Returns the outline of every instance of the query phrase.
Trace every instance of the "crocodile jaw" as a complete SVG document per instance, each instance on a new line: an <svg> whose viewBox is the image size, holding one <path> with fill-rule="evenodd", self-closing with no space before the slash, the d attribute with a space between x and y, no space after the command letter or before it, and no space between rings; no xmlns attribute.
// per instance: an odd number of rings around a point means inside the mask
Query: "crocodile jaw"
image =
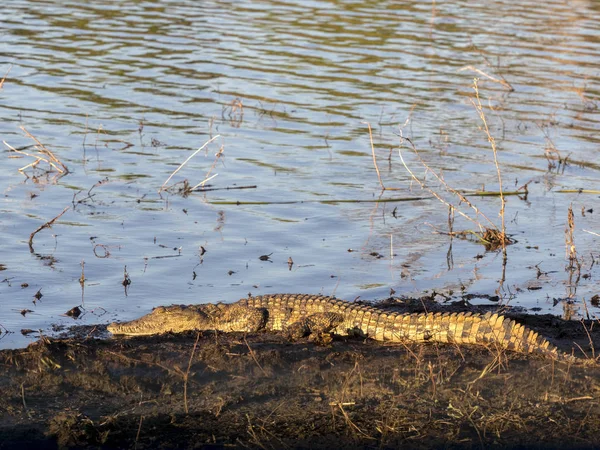
<svg viewBox="0 0 600 450"><path fill-rule="evenodd" d="M212 330L228 332L254 332L264 327L266 320L266 313L264 309L235 304L226 305L220 303L216 304L192 305L185 306L177 305L165 307L157 307L150 313L138 319L122 323L111 323L107 328L109 332L118 335L131 335L140 336L160 334L170 332L176 333L194 330Z"/></svg>
<svg viewBox="0 0 600 450"><path fill-rule="evenodd" d="M147 335L161 334L170 331L159 324L155 324L149 323L141 319L133 320L133 321L121 323L113 322L107 326L107 330L113 334L118 335L138 335L142 336Z"/></svg>
<svg viewBox="0 0 600 450"><path fill-rule="evenodd" d="M171 332L180 332L205 328L202 325L204 322L201 317L193 308L185 309L178 307L158 307L148 314L140 318L128 322L118 323L115 322L108 325L107 330L113 334L120 335L131 335L140 336L160 334Z"/></svg>

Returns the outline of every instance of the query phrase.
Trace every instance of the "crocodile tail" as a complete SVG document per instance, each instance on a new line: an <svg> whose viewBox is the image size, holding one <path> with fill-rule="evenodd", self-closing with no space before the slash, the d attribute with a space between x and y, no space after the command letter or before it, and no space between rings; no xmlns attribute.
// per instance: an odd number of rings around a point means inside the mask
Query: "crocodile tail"
<svg viewBox="0 0 600 450"><path fill-rule="evenodd" d="M480 345L505 349L522 353L537 353L552 356L560 356L557 348L539 334L507 317L493 313L480 314L465 312L459 313L393 314L372 314L370 321L377 320L377 325L370 324L361 329L369 330L369 337L379 340L402 342L433 342Z"/></svg>

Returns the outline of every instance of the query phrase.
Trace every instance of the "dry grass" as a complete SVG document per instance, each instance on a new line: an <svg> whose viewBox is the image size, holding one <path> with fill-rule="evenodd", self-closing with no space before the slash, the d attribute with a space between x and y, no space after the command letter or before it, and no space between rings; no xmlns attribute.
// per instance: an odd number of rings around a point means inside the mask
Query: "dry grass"
<svg viewBox="0 0 600 450"><path fill-rule="evenodd" d="M0 89L2 89L6 79L13 66L12 64L11 64L6 72L4 76L0 81Z"/></svg>
<svg viewBox="0 0 600 450"><path fill-rule="evenodd" d="M568 209L567 224L565 230L565 257L569 260L569 264L568 268L580 268L581 265L577 257L577 253L576 246L574 240L574 236L575 226L573 209L571 204Z"/></svg>
<svg viewBox="0 0 600 450"><path fill-rule="evenodd" d="M178 167L167 179L162 185L158 191L159 193L169 189L167 185L174 175L180 171L193 157L201 151L209 144L221 135L216 135L211 138L207 141L199 148L193 153L182 163ZM209 177L208 176L214 167L217 161L221 156L223 152L223 146L216 155L216 159L204 180L196 185L190 189L186 179L185 181L187 188L186 190L190 192L199 186L203 186L206 182L212 179L219 174L215 174Z"/></svg>
<svg viewBox="0 0 600 450"><path fill-rule="evenodd" d="M244 109L242 100L240 98L236 98L228 104L223 106L222 111L222 117L224 120L229 119L230 125L234 127L239 128L243 122L244 114Z"/></svg>
<svg viewBox="0 0 600 450"><path fill-rule="evenodd" d="M222 156L224 151L224 147L222 144L218 151L215 155L215 159L213 163L207 172L203 181L197 184L191 188L191 191L193 191L200 187L204 187L205 183L215 177L217 175L210 176L211 173Z"/></svg>
<svg viewBox="0 0 600 450"><path fill-rule="evenodd" d="M69 171L66 165L56 157L54 153L50 150L28 131L25 127L21 126L21 129L27 137L31 138L34 142L34 147L39 154L32 154L15 148L5 141L2 142L11 150L16 153L36 159L33 162L22 167L18 170L26 176L25 170L29 168L36 168L40 162L46 162L50 167L47 172L51 172L54 168L61 176L67 174Z"/></svg>
<svg viewBox="0 0 600 450"><path fill-rule="evenodd" d="M465 71L467 70L478 73L480 75L496 83L500 84L510 91L515 91L511 84L506 81L504 77L498 78L491 75L473 66L469 65L459 69L459 72Z"/></svg>
<svg viewBox="0 0 600 450"><path fill-rule="evenodd" d="M494 239L490 242L500 242L503 248L506 246L507 242L506 237L505 214L505 201L503 193L503 188L501 172L499 165L496 145L495 140L491 134L487 122L480 99L478 87L478 79L474 78L473 88L476 95L476 100L470 99L477 112L484 126L484 130L492 149L498 180L499 192L501 203L499 214L501 218L501 234L494 233L490 237Z"/></svg>
<svg viewBox="0 0 600 450"><path fill-rule="evenodd" d="M370 142L372 154L373 162L377 175L379 182L381 186L382 190L385 190L386 188L382 181L379 169L377 163L374 147L372 133L371 125L367 122L362 122L364 123L368 126L369 132Z"/></svg>
<svg viewBox="0 0 600 450"><path fill-rule="evenodd" d="M153 341L67 342L5 354L2 365L8 385L6 404L20 407L14 415L43 429L57 406L68 411L85 409L95 423L85 418L69 429L79 431L80 446L108 438L106 446L192 446L200 442L222 447L247 446L267 449L304 446L319 448L344 447L394 448L469 447L555 446L569 439L581 446L597 447L600 407L596 393L598 386L597 367L568 366L542 360L509 356L507 364L499 367L495 358L477 349L465 347L466 359L461 359L450 346L412 345L417 361L400 347L386 347L373 342L337 341L329 352L306 343L291 346L282 338L266 344L264 335L247 337L270 377L252 377L255 364L249 357L232 359L231 354L247 354L239 336L222 335L220 344L212 343L212 336L202 336L190 366L190 340L167 336ZM184 392L173 389L172 375L179 382L188 365L189 385L188 412L183 411ZM22 398L30 409L34 402L39 413L28 419ZM102 376L107 370L120 372L118 378ZM95 427L94 435L80 434L87 426ZM12 354L19 368L6 364ZM62 366L40 361L52 357ZM39 364L45 376L33 375ZM46 392L41 396L35 391L42 384ZM105 384L98 388L99 375ZM99 416L110 418L99 423Z"/></svg>
<svg viewBox="0 0 600 450"><path fill-rule="evenodd" d="M425 169L435 177L445 188L449 192L454 195L459 199L460 203L469 206L475 213L475 217L472 217L454 204L444 198L437 192L428 186L412 172L403 158L401 150L399 150L400 159L406 169L414 180L419 184L421 188L428 191L434 197L448 208L449 212L449 216L453 217L456 212L477 227L477 231L472 230L462 231L449 231L448 235L466 238L472 236L478 241L485 245L487 249L494 250L498 248L502 248L515 242L501 230L474 204L461 192L449 186L445 180L440 176L423 161L413 143L407 138L401 138L411 144L414 152ZM487 222L488 226L483 225L479 217L483 219Z"/></svg>
<svg viewBox="0 0 600 450"><path fill-rule="evenodd" d="M548 120L541 123L536 123L536 124L543 134L545 139L546 145L544 149L544 155L548 162L548 170L550 171L555 169L557 173L563 173L566 167L569 162L570 154L563 156L556 146L553 140L550 136L549 129L549 125L553 120Z"/></svg>
<svg viewBox="0 0 600 450"><path fill-rule="evenodd" d="M371 124L367 122L362 122L367 125L369 132L371 151L374 167L376 171L380 186L381 186L382 192L388 190L392 191L395 190L400 190L403 188L386 187L383 183L377 162L373 140ZM406 125L410 120L410 114L409 116L404 125ZM413 110L416 105L413 105L410 113L411 115ZM391 148L390 153L391 155Z"/></svg>
<svg viewBox="0 0 600 450"><path fill-rule="evenodd" d="M259 362L254 351L252 349L248 343L245 336L244 337L244 342L246 345L248 349L249 353L256 364L263 374L264 376L268 376L267 372L264 369Z"/></svg>
<svg viewBox="0 0 600 450"><path fill-rule="evenodd" d="M430 188L413 173L408 166L403 158L401 150L399 150L399 155L402 163L413 179L424 189L430 192L433 196L450 209L477 226L482 234L487 228L482 225L478 218L480 216L487 221L491 227L496 228L495 224L473 204L459 191L449 186L444 179L428 166L420 156L416 148L411 140L405 137L401 136L401 139L409 142L415 154L427 172L431 173L445 188L448 191L459 199L461 203L465 204L474 210L476 215L475 219L470 216L446 200L434 190Z"/></svg>
<svg viewBox="0 0 600 450"><path fill-rule="evenodd" d="M197 347L201 334L202 333L198 332L197 333L196 339L189 359L187 369L183 376L184 388L183 386L184 392L184 410L187 415L189 412L188 405L187 390L189 377L192 364L193 360Z"/></svg>
<svg viewBox="0 0 600 450"><path fill-rule="evenodd" d="M590 75L586 75L584 78L583 83L581 87L574 86L574 90L582 102L585 109L589 111L598 109L598 104L594 101L589 99L586 94L587 86L587 81ZM1 82L0 85L1 87Z"/></svg>
<svg viewBox="0 0 600 450"><path fill-rule="evenodd" d="M501 172L499 164L496 143L490 131L480 99L477 81L475 78L473 86L475 98L471 100L482 122L484 131L491 147L499 185L499 191L493 194L499 196L501 203L499 213L501 223L500 228L490 219L460 191L451 187L439 174L429 167L421 157L414 144L410 139L403 136L400 129L401 144L405 141L411 145L412 149L422 166L426 169L426 173L431 173L435 178L447 191L458 199L460 204L466 205L474 211L476 216L472 217L453 203L445 199L437 192L425 184L408 166L404 159L400 147L399 154L402 163L413 179L424 189L430 192L434 197L448 208L450 215L457 213L477 227L477 231L450 232L451 235L464 236L470 234L477 237L488 249L493 250L500 248L504 250L506 246L515 242L506 234L505 213L505 202ZM482 224L482 220L486 222L486 226Z"/></svg>
<svg viewBox="0 0 600 450"><path fill-rule="evenodd" d="M575 225L573 209L571 204L568 209L567 224L565 230L565 256L568 261L566 268L568 275L567 289L568 299L571 300L576 297L576 292L581 276L581 269L583 258L578 258L574 237Z"/></svg>

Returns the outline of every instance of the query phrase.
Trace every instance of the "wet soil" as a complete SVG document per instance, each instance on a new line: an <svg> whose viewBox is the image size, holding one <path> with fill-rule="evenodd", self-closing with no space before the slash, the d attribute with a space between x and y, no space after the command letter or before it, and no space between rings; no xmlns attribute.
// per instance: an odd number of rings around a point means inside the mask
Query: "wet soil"
<svg viewBox="0 0 600 450"><path fill-rule="evenodd" d="M569 363L476 347L444 345L391 345L355 338L336 338L329 346L319 346L307 340L291 343L278 333L228 334L207 332L121 339L107 338L104 327L80 328L78 337L39 340L25 349L0 351L0 448L314 448L484 448L583 448L600 446L600 368L589 360L600 343L600 324L564 321L550 316L519 316L519 320L548 337L564 351L587 352L587 364Z"/></svg>

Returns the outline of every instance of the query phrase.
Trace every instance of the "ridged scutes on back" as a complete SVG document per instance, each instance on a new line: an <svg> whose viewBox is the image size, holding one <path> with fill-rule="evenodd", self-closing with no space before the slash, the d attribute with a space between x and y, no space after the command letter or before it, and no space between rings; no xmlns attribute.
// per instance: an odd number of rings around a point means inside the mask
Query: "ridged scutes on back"
<svg viewBox="0 0 600 450"><path fill-rule="evenodd" d="M280 330L296 322L312 315L326 312L337 313L344 317L339 326L333 331L340 334L359 334L376 340L396 342L433 342L482 345L527 353L558 354L558 350L543 337L511 319L499 314L488 312L484 314L466 312L438 313L399 313L386 311L367 305L351 303L331 297L307 294L268 294L241 299L239 303L247 306L264 309L268 316L265 328L269 330Z"/></svg>

